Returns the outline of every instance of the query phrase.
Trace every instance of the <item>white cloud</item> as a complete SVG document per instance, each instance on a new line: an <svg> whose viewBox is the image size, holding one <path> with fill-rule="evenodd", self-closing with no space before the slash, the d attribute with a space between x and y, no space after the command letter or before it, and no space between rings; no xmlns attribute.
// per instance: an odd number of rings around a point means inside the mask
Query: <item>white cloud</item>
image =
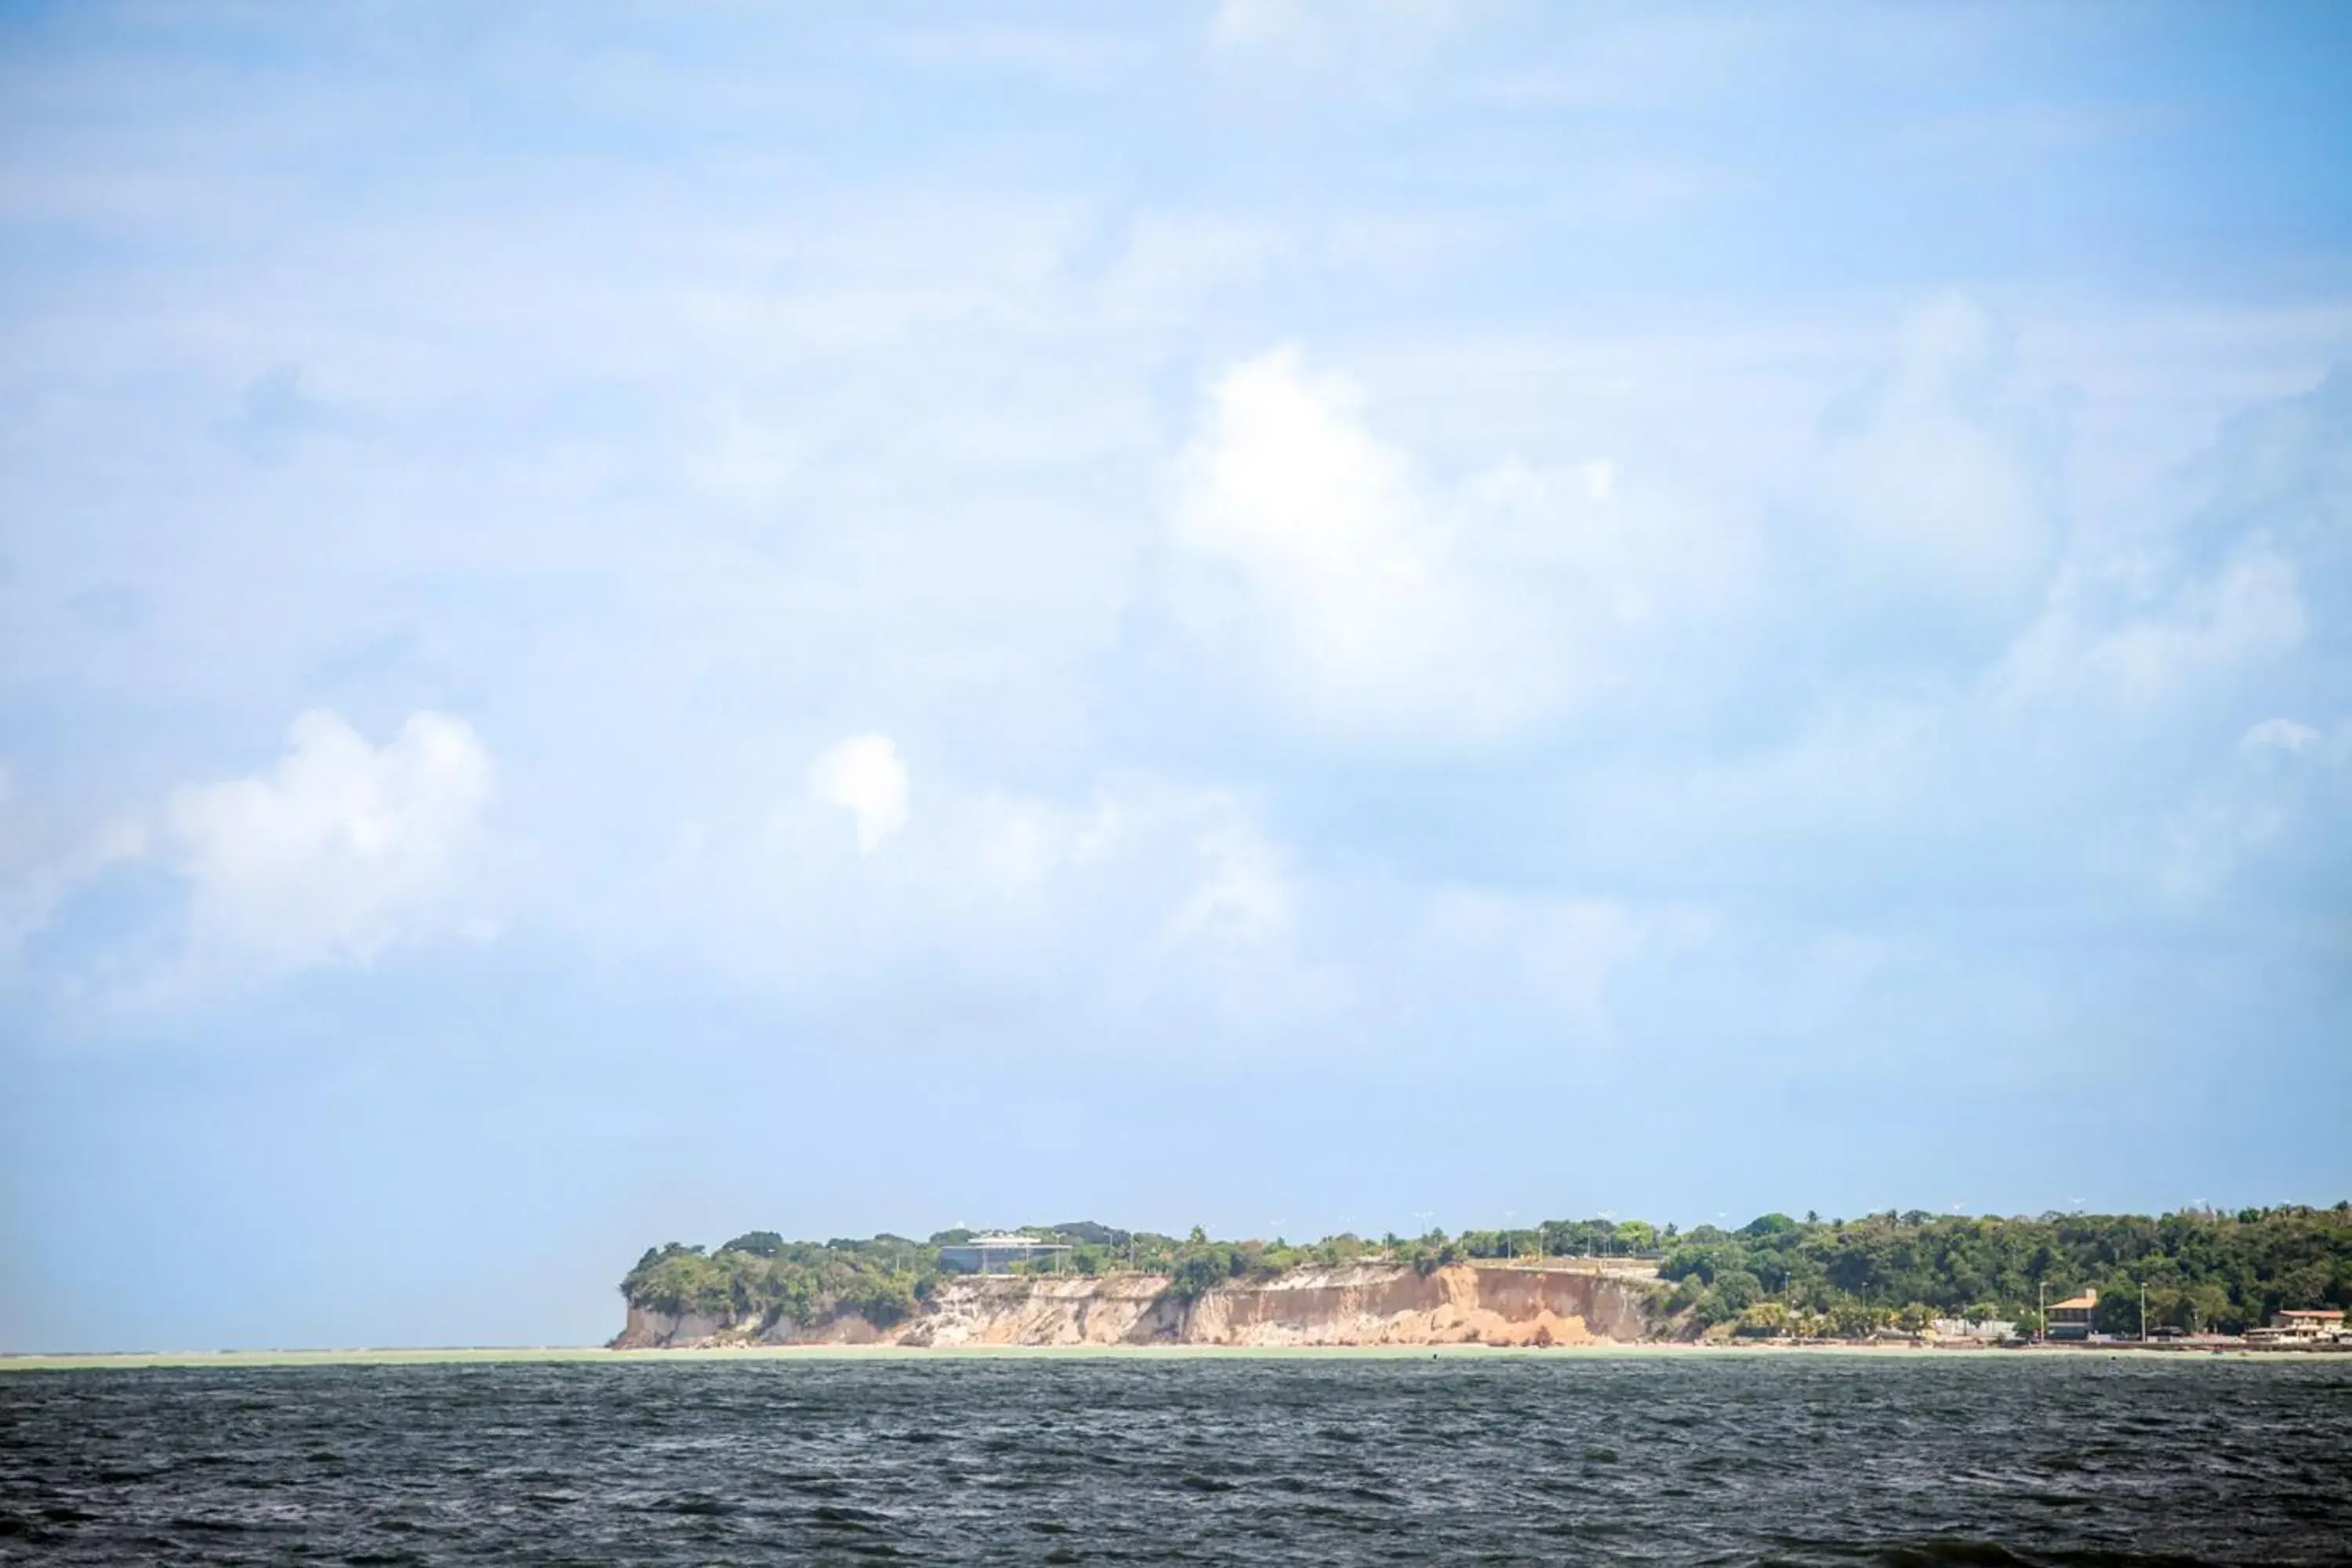
<svg viewBox="0 0 2352 1568"><path fill-rule="evenodd" d="M394 739L377 748L330 710L302 713L289 730L288 752L272 773L173 791L164 815L181 868L194 885L193 937L199 952L245 956L283 968L321 963L365 963L393 945L466 924L459 903L478 868L482 813L493 793L496 773L489 754L469 724L440 713L412 714Z"/></svg>
<svg viewBox="0 0 2352 1568"><path fill-rule="evenodd" d="M137 858L146 851L147 825L135 817L116 817L82 831L64 830L40 812L17 785L12 769L0 763L0 970L14 963L26 940L42 929L79 884L118 863Z"/></svg>
<svg viewBox="0 0 2352 1568"><path fill-rule="evenodd" d="M2301 643L2307 626L2294 566L2275 556L2258 552L2233 563L2215 579L2189 586L2173 616L2133 620L2101 637L2088 651L2089 659L2107 671L2131 695L2142 700L2160 697L2191 678L2208 670L2230 668L2287 652Z"/></svg>
<svg viewBox="0 0 2352 1568"><path fill-rule="evenodd" d="M1094 994L1116 1012L1159 994L1172 1007L1216 1005L1255 1015L1290 1005L1299 994L1302 897L1288 853L1245 801L1229 792L1141 773L1108 773L1077 794L1016 792L946 772L926 775L923 813L905 816L891 854L858 855L841 832L843 803L811 789L750 808L731 825L696 825L681 832L658 868L652 890L604 907L606 940L635 951L656 931L691 942L695 962L716 964L761 990L814 996L897 987L911 964L930 982L994 994Z"/></svg>
<svg viewBox="0 0 2352 1568"><path fill-rule="evenodd" d="M2333 735L2294 720L2274 718L2252 725L2237 740L2233 756L2210 769L2201 786L2165 819L2155 863L2158 889L2175 910L2192 910L2241 878L2327 853L2312 840L2311 826L2341 818L2345 784L2352 780L2352 722L2339 724Z"/></svg>
<svg viewBox="0 0 2352 1568"><path fill-rule="evenodd" d="M1269 683L1280 695L1345 729L1436 728L1484 732L1507 728L1551 704L1559 675L1524 596L1483 577L1459 526L1430 499L1407 456L1375 438L1361 422L1360 392L1341 377L1310 375L1286 346L1238 364L1214 384L1206 427L1185 454L1171 533L1187 569L1175 586L1176 612L1193 636L1252 667L1245 684Z"/></svg>
<svg viewBox="0 0 2352 1568"><path fill-rule="evenodd" d="M904 829L908 820L909 775L891 739L877 732L848 737L825 751L809 766L808 787L814 799L848 810L855 818L856 839L861 854L871 854L884 839Z"/></svg>
<svg viewBox="0 0 2352 1568"><path fill-rule="evenodd" d="M2176 579L2145 563L2127 563L2119 570L2134 580L2126 606L2097 603L2096 584L2069 584L2055 595L2042 618L2016 643L1991 678L1992 690L2007 704L2086 689L2138 706L2157 705L2199 684L2282 657L2302 645L2309 624L2294 564L2266 550L2255 549L2237 556L2210 576Z"/></svg>
<svg viewBox="0 0 2352 1568"><path fill-rule="evenodd" d="M1223 790L1183 786L1145 775L1106 779L1082 806L991 794L967 804L961 812L987 878L954 873L965 885L992 889L974 910L982 921L999 922L1015 900L1098 934L1123 932L1138 956L1161 957L1190 945L1210 955L1279 947L1296 934L1297 891L1285 848L1270 838L1244 803Z"/></svg>
<svg viewBox="0 0 2352 1568"><path fill-rule="evenodd" d="M1991 318L1966 296L1949 295L1928 303L1905 323L1893 365L1829 437L1823 482L1828 515L1852 584L1858 593L1933 598L1975 611L2019 614L2035 602L2054 563L2059 537L2054 504L2030 421L1995 398L2002 362Z"/></svg>
<svg viewBox="0 0 2352 1568"><path fill-rule="evenodd" d="M1360 395L1342 379L1307 377L1295 351L1283 347L1228 372L1214 388L1210 427L1185 458L1185 489L1175 520L1176 542L1198 558L1231 570L1257 610L1275 620L1276 656L1318 695L1344 699L1401 692L1460 639L1471 616L1443 533L1429 517L1405 458L1375 440L1359 421Z"/></svg>
<svg viewBox="0 0 2352 1568"><path fill-rule="evenodd" d="M1313 374L1286 345L1239 363L1212 385L1203 426L1181 457L1169 528L1176 562L1168 594L1176 620L1191 637L1235 667L1223 671L1253 700L1270 696L1330 728L1361 733L1486 741L1502 738L1656 674L1676 632L1701 619L1718 639L1735 619L1753 552L1747 529L1664 505L1605 457L1549 468L1512 458L1451 485L1427 479L1410 453L1368 427L1361 391L1343 376Z"/></svg>
<svg viewBox="0 0 2352 1568"><path fill-rule="evenodd" d="M2310 726L2285 718L2274 718L2251 726L2241 737L2238 743L2242 752L2252 756L2272 752L2299 755L2313 750L2322 740L2319 731Z"/></svg>

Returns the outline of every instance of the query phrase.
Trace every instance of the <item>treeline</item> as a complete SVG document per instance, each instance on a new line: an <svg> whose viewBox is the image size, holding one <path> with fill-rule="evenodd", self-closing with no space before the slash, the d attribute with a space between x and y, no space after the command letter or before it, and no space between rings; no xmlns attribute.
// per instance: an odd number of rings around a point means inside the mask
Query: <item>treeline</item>
<svg viewBox="0 0 2352 1568"><path fill-rule="evenodd" d="M630 1303L676 1314L688 1311L732 1321L809 1323L852 1311L882 1327L898 1321L928 1300L942 1272L940 1248L972 1240L975 1231L950 1228L920 1240L894 1235L814 1241L788 1241L773 1231L748 1232L710 1251L676 1242L646 1251L619 1287ZM1524 1229L1365 1238L1346 1233L1313 1242L1212 1239L1200 1226L1182 1238L1148 1231L1127 1231L1087 1221L1027 1226L1020 1233L1070 1247L1062 1259L1014 1265L1020 1274L1062 1269L1086 1277L1132 1271L1169 1276L1172 1294L1190 1300L1223 1283L1261 1280L1297 1268L1375 1260L1409 1264L1425 1271L1460 1261L1532 1255L1651 1256L1675 1234L1643 1222L1557 1220Z"/></svg>
<svg viewBox="0 0 2352 1568"><path fill-rule="evenodd" d="M2352 1307L2352 1205L2327 1209L2294 1206L2237 1212L2186 1211L2159 1216L2058 1215L2018 1218L1937 1216L1917 1211L1829 1221L1769 1214L1731 1233L1705 1227L1680 1237L1660 1263L1660 1276L1675 1284L1665 1306L1700 1330L1728 1322L1737 1332L1855 1337L1883 1327L1915 1330L1935 1317L2010 1321L2031 1332L2043 1299L2053 1303L2094 1289L2100 1293L2093 1325L2097 1331L2137 1335L2144 1287L2147 1330L2239 1332L2284 1308Z"/></svg>
<svg viewBox="0 0 2352 1568"><path fill-rule="evenodd" d="M2285 1307L2352 1306L2352 1205L2326 1209L2298 1207L2163 1215L1964 1218L1888 1212L1849 1221L1767 1215L1736 1230L1610 1220L1553 1221L1517 1229L1365 1238L1346 1233L1311 1243L1212 1239L1198 1226L1183 1238L1084 1222L1027 1227L1024 1234L1070 1247L1057 1261L1017 1264L1015 1272L1100 1275L1133 1270L1169 1277L1171 1292L1188 1300L1223 1284L1265 1279L1297 1268L1386 1260L1427 1271L1458 1262L1549 1256L1651 1258L1671 1289L1660 1305L1685 1331L1856 1337L1884 1327L1916 1328L1937 1317L2005 1320L2031 1329L2042 1297L2054 1302L2092 1288L2101 1292L2095 1326L2104 1332L2137 1333L2143 1284L2149 1328L2237 1331ZM959 1228L919 1240L893 1235L794 1243L769 1231L744 1234L711 1252L675 1243L647 1251L620 1285L632 1304L731 1321L807 1324L846 1311L885 1327L918 1310L941 1278L940 1249L973 1238Z"/></svg>
<svg viewBox="0 0 2352 1568"><path fill-rule="evenodd" d="M620 1284L629 1303L676 1314L688 1311L732 1321L810 1323L851 1311L881 1327L898 1322L929 1299L943 1273L940 1248L971 1241L976 1232L951 1228L920 1241L893 1235L811 1242L788 1241L774 1232L747 1232L712 1251L675 1242L646 1251ZM1026 1227L1021 1234L1071 1248L1063 1258L1012 1265L1020 1275L1062 1271L1088 1277L1130 1271L1169 1276L1171 1292L1190 1300L1226 1282L1262 1279L1307 1265L1333 1266L1370 1257L1397 1257L1430 1267L1454 1259L1456 1248L1439 1235L1433 1242L1370 1241L1341 1235L1309 1245L1213 1240L1198 1226L1186 1238L1117 1229L1087 1221Z"/></svg>
<svg viewBox="0 0 2352 1568"><path fill-rule="evenodd" d="M629 1303L675 1314L691 1312L726 1321L814 1322L843 1312L853 1312L881 1327L897 1322L915 1310L937 1276L937 1249L886 1234L867 1240L837 1239L823 1243L788 1242L772 1232L753 1232L730 1241L714 1253L677 1243L648 1250L625 1278L620 1288Z"/></svg>

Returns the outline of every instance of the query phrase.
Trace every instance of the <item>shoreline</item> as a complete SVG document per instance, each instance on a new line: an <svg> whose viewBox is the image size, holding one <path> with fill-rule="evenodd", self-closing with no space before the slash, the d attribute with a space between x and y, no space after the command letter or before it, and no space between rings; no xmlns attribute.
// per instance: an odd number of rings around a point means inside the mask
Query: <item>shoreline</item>
<svg viewBox="0 0 2352 1568"><path fill-rule="evenodd" d="M1667 1357L1715 1359L1784 1356L1830 1356L1911 1360L1988 1356L2074 1359L2095 1356L2176 1361L2233 1360L2296 1363L2352 1354L2352 1351L2275 1350L2240 1346L2171 1346L2134 1343L2009 1347L1990 1344L1702 1343L1670 1342L1597 1342L1549 1347L1473 1344L1245 1346L1208 1344L908 1346L819 1344L613 1350L598 1346L496 1347L429 1347L31 1353L0 1353L0 1373L41 1372L544 1363L572 1364L838 1361L908 1363L984 1360L1330 1360L1508 1359L1559 1360Z"/></svg>

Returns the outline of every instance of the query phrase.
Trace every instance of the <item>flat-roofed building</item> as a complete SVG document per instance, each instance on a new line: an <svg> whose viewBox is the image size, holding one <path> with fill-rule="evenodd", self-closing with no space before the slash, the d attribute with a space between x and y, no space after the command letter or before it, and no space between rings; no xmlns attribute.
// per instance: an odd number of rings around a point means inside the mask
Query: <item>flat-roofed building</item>
<svg viewBox="0 0 2352 1568"><path fill-rule="evenodd" d="M1069 1245L1049 1242L1022 1233L990 1233L975 1236L964 1243L941 1245L938 1253L941 1268L977 1274L1008 1274L1014 1264L1055 1259L1071 1250Z"/></svg>
<svg viewBox="0 0 2352 1568"><path fill-rule="evenodd" d="M2043 1337L2050 1340L2088 1340L2091 1334L2093 1316L2099 1300L2097 1289L2092 1288L2076 1296L2051 1305L2047 1310Z"/></svg>
<svg viewBox="0 0 2352 1568"><path fill-rule="evenodd" d="M2300 1340L2316 1340L2336 1338L2344 1331L2347 1312L2340 1309L2302 1309L2283 1310L2273 1314L2270 1327L2284 1338Z"/></svg>

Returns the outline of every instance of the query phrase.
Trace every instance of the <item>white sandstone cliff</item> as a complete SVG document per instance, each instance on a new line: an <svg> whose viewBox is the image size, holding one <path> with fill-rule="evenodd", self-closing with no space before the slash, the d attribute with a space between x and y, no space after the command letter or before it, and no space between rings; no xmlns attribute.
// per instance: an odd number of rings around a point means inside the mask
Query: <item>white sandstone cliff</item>
<svg viewBox="0 0 2352 1568"><path fill-rule="evenodd" d="M1649 1333L1654 1286L1624 1273L1462 1264L1423 1273L1401 1264L1357 1264L1295 1270L1265 1281L1220 1286L1188 1302L1171 1293L1167 1276L1137 1274L1094 1277L969 1277L942 1279L916 1314L883 1328L846 1312L814 1323L722 1321L697 1314L672 1315L633 1304L616 1348L769 1343L963 1346L1202 1345L1276 1346L1559 1345L1642 1339Z"/></svg>

